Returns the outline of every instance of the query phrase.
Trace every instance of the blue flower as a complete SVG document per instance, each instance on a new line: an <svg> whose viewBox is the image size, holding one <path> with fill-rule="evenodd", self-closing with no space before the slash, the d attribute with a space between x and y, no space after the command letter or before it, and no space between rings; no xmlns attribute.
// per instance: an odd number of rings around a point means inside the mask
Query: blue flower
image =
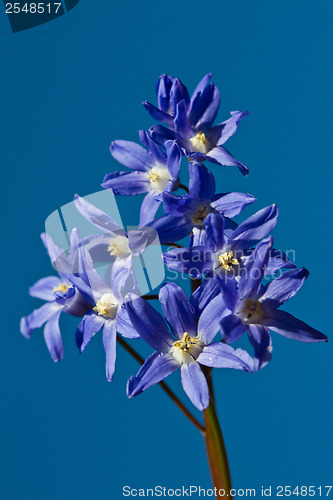
<svg viewBox="0 0 333 500"><path fill-rule="evenodd" d="M164 75L160 78L157 89L159 109L147 102L143 103L145 107L154 119L164 122L168 128L161 125L155 125L150 130L153 138L162 145L168 140L176 140L186 156L199 161L207 160L220 165L238 167L244 175L248 175L248 168L242 163L234 158L223 146L228 139L235 133L241 120L248 115L248 111L231 111L231 118L215 126L213 124L218 112L220 101L220 93L214 84L208 84L212 74L207 74L198 85L190 100L186 87L177 79Z"/></svg>
<svg viewBox="0 0 333 500"><path fill-rule="evenodd" d="M142 254L149 245L153 243L159 243L156 231L152 228L144 227L126 232L107 214L76 194L74 202L81 215L97 228L105 233L88 236L83 239L81 243L90 254L94 262L105 263L109 263L109 268L106 272L111 275L109 281L120 291L122 288L139 294L133 264L134 258Z"/></svg>
<svg viewBox="0 0 333 500"><path fill-rule="evenodd" d="M143 193L148 193L144 199L141 206L140 217L140 224L144 225L153 219L160 204L162 199L162 194L173 189L178 178L181 159L181 153L177 145L174 141L167 141L165 145L166 153L155 143L145 131L140 131L140 137L141 141L148 150L137 144L129 141L118 140L113 142L110 149L112 156L121 163L134 171L130 172L121 172L117 171L107 175L103 180L102 187L113 190L114 194L125 195L137 195Z"/></svg>
<svg viewBox="0 0 333 500"><path fill-rule="evenodd" d="M129 379L127 389L128 396L133 397L159 382L177 369L181 368L181 379L184 390L191 401L199 410L203 410L209 405L209 393L205 376L199 365L221 368L232 368L253 372L253 360L247 353L241 349L234 350L231 346L218 342L212 342L219 330L219 311L217 307L219 296L212 300L202 313L197 324L195 310L188 300L186 293L174 283L167 283L161 287L159 297L166 322L160 314L149 304L141 298L126 303L126 308L133 326L144 340L156 351L147 359L136 376Z"/></svg>
<svg viewBox="0 0 333 500"><path fill-rule="evenodd" d="M63 343L59 326L59 318L62 312L75 316L83 316L90 307L90 305L85 299L79 291L67 278L66 271L73 270L74 266L75 256L79 242L79 236L78 232L75 228L72 232L70 254L66 255L65 251L53 242L49 235L42 234L42 240L54 265L57 259L61 260L59 277L53 276L49 276L41 279L34 284L29 290L30 295L41 299L48 302L39 308L34 310L29 316L21 318L20 330L23 335L29 339L33 330L42 327L45 323L44 332L45 342L53 360L56 362L62 359L64 354Z"/></svg>
<svg viewBox="0 0 333 500"><path fill-rule="evenodd" d="M267 238L258 244L246 265L239 281L239 285L236 291L225 287L222 296L223 306L221 310L221 326L226 342L231 343L239 339L247 331L249 339L254 348L257 369L261 368L271 359L272 345L270 330L274 331L286 337L303 342L313 342L328 341L326 336L288 313L279 309L286 301L294 296L303 284L309 273L305 268L287 270L279 277L262 286L262 282L272 246L272 238Z"/></svg>
<svg viewBox="0 0 333 500"><path fill-rule="evenodd" d="M106 358L106 376L108 381L112 381L115 368L116 354L116 346L117 332L128 338L138 338L139 336L131 324L124 306L125 298L123 293L118 286L114 288L112 282L108 283L101 278L94 267L93 262L89 253L85 247L81 246L76 272L67 274L68 280L73 283L90 304L90 308L78 326L76 333L76 341L81 353L83 352L88 344L96 333L103 329L103 341Z"/></svg>
<svg viewBox="0 0 333 500"><path fill-rule="evenodd" d="M182 196L178 196L172 193L165 193L163 197L165 210L168 214L161 217L147 224L155 229L158 233L161 242L176 241L181 239L193 232L193 236L191 244L193 246L201 245L205 243L205 221L207 216L211 213L221 213L227 218L236 216L247 206L256 200L252 195L248 194L235 192L215 194L215 180L213 175L203 164L196 162L190 162L189 167L190 176L189 187L189 194ZM228 220L226 223L235 228L236 224Z"/></svg>
<svg viewBox="0 0 333 500"><path fill-rule="evenodd" d="M196 246L188 248L179 248L173 249L163 254L164 262L169 268L185 274L189 274L194 278L200 278L204 274L208 274L220 282L221 287L235 288L239 277L252 252L252 247L272 231L277 222L278 212L276 205L271 205L259 211L244 221L235 230L225 230L225 218L220 214L209 214L204 222L207 234L206 245ZM283 252L272 249L268 266L266 266L266 275L276 273L279 269L295 267L293 263L289 261Z"/></svg>

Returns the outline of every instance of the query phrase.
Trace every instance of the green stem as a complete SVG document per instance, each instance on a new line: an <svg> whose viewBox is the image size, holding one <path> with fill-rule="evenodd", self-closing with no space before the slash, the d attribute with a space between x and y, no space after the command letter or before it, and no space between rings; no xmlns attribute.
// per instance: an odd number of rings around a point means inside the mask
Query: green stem
<svg viewBox="0 0 333 500"><path fill-rule="evenodd" d="M220 425L216 411L211 375L211 370L206 375L210 393L210 403L208 407L203 413L205 424L205 440L207 456L213 484L216 489L216 498L227 497L231 499L233 498L230 493L232 486L227 454Z"/></svg>

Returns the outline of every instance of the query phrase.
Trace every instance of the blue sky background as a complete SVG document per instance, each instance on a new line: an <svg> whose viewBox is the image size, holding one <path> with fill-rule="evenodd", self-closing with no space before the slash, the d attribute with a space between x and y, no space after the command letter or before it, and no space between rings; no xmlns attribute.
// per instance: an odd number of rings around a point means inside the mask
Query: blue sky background
<svg viewBox="0 0 333 500"><path fill-rule="evenodd" d="M2 315L0 380L1 404L0 498L4 500L93 500L120 499L123 485L139 488L159 486L173 487L192 485L211 486L202 439L157 386L133 401L126 398L124 389L127 378L138 370L135 362L119 348L114 384L105 381L103 346L99 335L80 357L74 345L75 318L60 318L65 346L65 360L54 365L45 347L41 331L36 331L29 343L19 333L19 319L40 304L26 294L31 283L53 272L40 240L46 217L60 206L72 200L74 193L85 195L98 191L104 175L119 166L109 155L109 143L116 138L137 140L137 129L147 128L153 123L140 104L147 99L154 102L155 81L162 72L180 77L192 91L205 72L212 71L223 96L219 120L226 119L230 110L247 109L251 112L227 147L251 169L246 180L237 170L212 166L220 191L247 191L259 199L245 214L277 202L281 216L274 232L277 248L295 250L297 265L309 267L310 277L300 294L287 305L290 312L331 336L332 262L332 86L332 2L250 1L152 1L95 2L83 0L68 14L46 25L13 35L2 6L0 14L1 119L2 213ZM304 345L274 335L274 361L257 375L221 370L214 376L219 410L235 488L258 488L271 485L327 485L332 477L332 344ZM138 200L120 200L121 211L128 224L136 224ZM181 395L179 373L172 375L169 382Z"/></svg>

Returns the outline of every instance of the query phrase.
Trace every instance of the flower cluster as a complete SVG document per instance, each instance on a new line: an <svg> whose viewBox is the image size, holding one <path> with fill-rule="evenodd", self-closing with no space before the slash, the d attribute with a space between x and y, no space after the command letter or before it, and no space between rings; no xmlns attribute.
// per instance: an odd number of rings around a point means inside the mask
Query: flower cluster
<svg viewBox="0 0 333 500"><path fill-rule="evenodd" d="M182 386L191 401L200 411L209 405L207 374L212 368L231 368L251 372L259 370L272 359L271 331L301 342L328 341L326 336L279 308L300 289L309 273L305 268L298 269L281 250L275 249L270 234L277 222L278 210L275 204L261 209L240 223L234 220L246 207L256 201L252 194L238 192L216 193L215 179L205 163L237 167L243 175L248 175L248 168L232 156L224 146L248 111L232 111L230 119L214 125L220 102L220 94L208 73L199 83L191 96L181 80L163 74L157 82L157 106L147 102L142 103L152 118L160 122L148 131L139 131L140 144L118 139L111 144L111 155L129 171L114 171L104 177L102 187L122 196L145 195L141 205L139 229L126 232L107 214L76 194L74 202L79 212L100 232L81 239L78 229L73 229L69 251L59 248L49 235L43 233L42 238L58 275L43 278L30 288L30 294L47 302L21 320L21 333L29 339L32 331L44 325L45 342L54 361L63 359L63 346L58 319L62 312L81 318L76 333L76 345L82 353L94 335L101 330L106 356L106 377L111 382L115 369L117 334L132 339L142 339L154 349L137 374L128 379L127 395L134 397L180 368ZM174 282L164 283L160 288L158 297L163 316L148 301L153 296L141 296L132 260L154 243L157 234L161 243L170 247L161 257L168 268L188 276L193 286L191 297ZM253 354L231 346L246 334ZM96 270L96 261L107 263L107 267L104 278ZM179 179L186 169L189 174L189 184L185 187Z"/></svg>

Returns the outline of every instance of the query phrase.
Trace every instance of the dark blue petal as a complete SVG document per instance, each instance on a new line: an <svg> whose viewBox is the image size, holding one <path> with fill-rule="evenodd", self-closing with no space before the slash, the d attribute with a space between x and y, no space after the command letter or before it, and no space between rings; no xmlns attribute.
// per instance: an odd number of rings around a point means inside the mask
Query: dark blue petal
<svg viewBox="0 0 333 500"><path fill-rule="evenodd" d="M163 122L169 127L173 128L173 117L169 114L161 110L160 110L150 103L146 101L142 103L144 107L148 112L152 118L158 121Z"/></svg>
<svg viewBox="0 0 333 500"><path fill-rule="evenodd" d="M145 197L141 204L140 213L140 226L144 226L154 220L154 218L159 207L161 202L160 198L156 196L156 192L150 191Z"/></svg>
<svg viewBox="0 0 333 500"><path fill-rule="evenodd" d="M134 397L138 395L147 389L158 383L179 368L179 364L172 356L165 354L161 354L155 351L145 362L135 377L131 377L128 381L127 388L127 394L129 398Z"/></svg>
<svg viewBox="0 0 333 500"><path fill-rule="evenodd" d="M103 332L103 342L106 358L106 377L109 382L112 382L113 376L115 370L116 352L116 341L117 337L116 330L116 322L113 320L108 320L104 323Z"/></svg>
<svg viewBox="0 0 333 500"><path fill-rule="evenodd" d="M176 142L174 141L167 141L165 142L165 146L167 153L167 163L168 169L171 174L173 179L177 179L179 173L182 155L180 150Z"/></svg>
<svg viewBox="0 0 333 500"><path fill-rule="evenodd" d="M263 324L272 330L288 338L299 341L309 343L327 341L327 336L286 312L279 310L272 310L270 313L266 312L263 320Z"/></svg>
<svg viewBox="0 0 333 500"><path fill-rule="evenodd" d="M199 93L201 94L209 83L210 80L212 76L212 75L211 71L210 73L207 73L198 84L193 93L191 99L191 104L193 103Z"/></svg>
<svg viewBox="0 0 333 500"><path fill-rule="evenodd" d="M152 155L141 146L133 142L121 140L117 140L112 142L110 147L110 151L112 155L118 162L131 169L140 170L144 172L149 170L154 164L154 159Z"/></svg>
<svg viewBox="0 0 333 500"><path fill-rule="evenodd" d="M241 298L256 298L260 288L262 280L265 274L265 268L268 262L270 250L272 249L273 238L267 238L258 244L253 253L246 264L241 276L239 283L239 294Z"/></svg>
<svg viewBox="0 0 333 500"><path fill-rule="evenodd" d="M185 101L183 100L177 104L175 120L174 118L174 124L176 133L183 137L187 139L193 135L193 133L189 124L188 120L187 111L187 107Z"/></svg>
<svg viewBox="0 0 333 500"><path fill-rule="evenodd" d="M242 163L238 160L233 157L226 149L221 146L217 146L208 152L206 156L209 160L215 163L225 166L233 166L238 167L242 174L246 176L249 171L247 167Z"/></svg>
<svg viewBox="0 0 333 500"><path fill-rule="evenodd" d="M211 301L214 298L221 293L220 287L219 286L215 279L209 278L205 278L200 286L192 295L190 299L190 303L194 306L198 317L205 308Z"/></svg>
<svg viewBox="0 0 333 500"><path fill-rule="evenodd" d="M231 346L220 342L216 342L205 347L197 359L197 362L203 365L215 368L229 368L247 371L248 372L253 372L254 368L253 360L247 352L241 349L234 350Z"/></svg>
<svg viewBox="0 0 333 500"><path fill-rule="evenodd" d="M196 335L196 320L194 308L190 304L187 296L184 290L183 290L174 283L166 283L161 288L159 294L159 298L164 316L168 323L173 333L177 338L181 338L185 332L189 333L192 336Z"/></svg>
<svg viewBox="0 0 333 500"><path fill-rule="evenodd" d="M225 243L224 232L224 217L220 214L209 214L206 218L204 223L206 230L207 245L211 250L214 253L222 249Z"/></svg>
<svg viewBox="0 0 333 500"><path fill-rule="evenodd" d="M177 139L177 134L172 130L165 127L161 125L155 125L149 129L151 136L156 143L163 147L166 141L169 140L173 140Z"/></svg>
<svg viewBox="0 0 333 500"><path fill-rule="evenodd" d="M210 272L212 269L212 259L211 252L206 247L202 247L180 248L181 249L176 248L164 253L163 256L164 263L171 269L175 270L181 273L188 274L194 278L199 278L202 274Z"/></svg>
<svg viewBox="0 0 333 500"><path fill-rule="evenodd" d="M209 401L209 392L207 382L205 377L201 370L200 366L195 362L191 363L181 365L181 379L184 391L187 395L193 404L201 411L208 407Z"/></svg>
<svg viewBox="0 0 333 500"><path fill-rule="evenodd" d="M232 248L242 249L246 249L256 244L270 233L277 223L278 211L277 206L274 204L259 211L240 224L231 235L229 243Z"/></svg>
<svg viewBox="0 0 333 500"><path fill-rule="evenodd" d="M222 291L222 298L224 303L226 307L232 311L234 311L239 300L239 296L237 282L234 275L225 271L221 270L220 272L215 272L215 278L219 285Z"/></svg>
<svg viewBox="0 0 333 500"><path fill-rule="evenodd" d="M289 260L287 256L283 251L276 249L273 248L271 251L268 263L266 267L266 276L274 275L276 272L284 268L296 268L296 266L293 262Z"/></svg>
<svg viewBox="0 0 333 500"><path fill-rule="evenodd" d="M173 81L170 91L169 111L172 116L175 116L177 113L177 105L183 101L186 111L190 102L190 98L186 87L179 79L175 78Z"/></svg>
<svg viewBox="0 0 333 500"><path fill-rule="evenodd" d="M60 331L59 326L59 318L62 311L57 311L46 323L44 329L44 338L48 349L50 353L52 358L55 362L59 361L63 359L64 353L64 349Z"/></svg>
<svg viewBox="0 0 333 500"><path fill-rule="evenodd" d="M156 163L161 165L166 166L167 162L167 158L165 153L155 141L150 137L149 133L143 130L140 130L139 133L140 140L149 151L152 155Z"/></svg>
<svg viewBox="0 0 333 500"><path fill-rule="evenodd" d="M201 200L210 200L213 198L215 191L215 180L213 175L205 166L200 163L196 162L190 162L189 167L190 176L189 187L189 193L193 198L197 198Z"/></svg>
<svg viewBox="0 0 333 500"><path fill-rule="evenodd" d="M172 193L164 193L163 195L164 211L167 213L176 217L181 217L186 214L190 212L194 211L196 204L197 206L197 201L190 196L191 195L186 194L182 196L176 195Z"/></svg>
<svg viewBox="0 0 333 500"><path fill-rule="evenodd" d="M173 83L175 79L171 76L164 74L159 77L156 87L157 100L159 108L167 113L169 112L170 100L170 93Z"/></svg>
<svg viewBox="0 0 333 500"><path fill-rule="evenodd" d="M136 172L121 172L117 171L107 175L105 177L101 186L106 189L111 189L117 195L129 196L134 195L138 195L143 193L147 193L150 189L150 183L146 172L134 171Z"/></svg>
<svg viewBox="0 0 333 500"><path fill-rule="evenodd" d="M221 328L223 335L223 339L228 343L232 343L240 339L244 334L246 330L246 327L242 320L232 313L223 317L220 323Z"/></svg>
<svg viewBox="0 0 333 500"><path fill-rule="evenodd" d="M299 269L293 269L285 272L279 277L267 284L261 297L262 307L268 310L277 308L295 295L302 286L309 274L308 270L304 268Z"/></svg>
<svg viewBox="0 0 333 500"><path fill-rule="evenodd" d="M161 352L169 352L174 340L162 317L148 302L141 298L138 298L134 300L126 303L126 309L130 319L134 327L141 337L153 348Z"/></svg>
<svg viewBox="0 0 333 500"><path fill-rule="evenodd" d="M210 129L217 115L220 103L220 93L218 89L215 85L211 83L204 90L201 94L199 98L194 100L190 116L191 124L197 131L201 131L205 132ZM198 117L198 120L195 118Z"/></svg>
<svg viewBox="0 0 333 500"><path fill-rule="evenodd" d="M211 203L211 207L215 209L217 212L222 213L224 216L233 218L243 211L245 207L257 200L250 194L244 193L232 192L230 193L226 193L215 195Z"/></svg>
<svg viewBox="0 0 333 500"><path fill-rule="evenodd" d="M193 226L193 222L189 216L177 217L170 215L165 215L146 225L155 229L157 232L161 243L166 243L170 241L174 242L179 240L185 237L190 234Z"/></svg>
<svg viewBox="0 0 333 500"><path fill-rule="evenodd" d="M270 333L268 328L261 325L250 324L248 328L248 336L250 342L254 348L255 370L259 370L268 364L272 357L272 342Z"/></svg>

